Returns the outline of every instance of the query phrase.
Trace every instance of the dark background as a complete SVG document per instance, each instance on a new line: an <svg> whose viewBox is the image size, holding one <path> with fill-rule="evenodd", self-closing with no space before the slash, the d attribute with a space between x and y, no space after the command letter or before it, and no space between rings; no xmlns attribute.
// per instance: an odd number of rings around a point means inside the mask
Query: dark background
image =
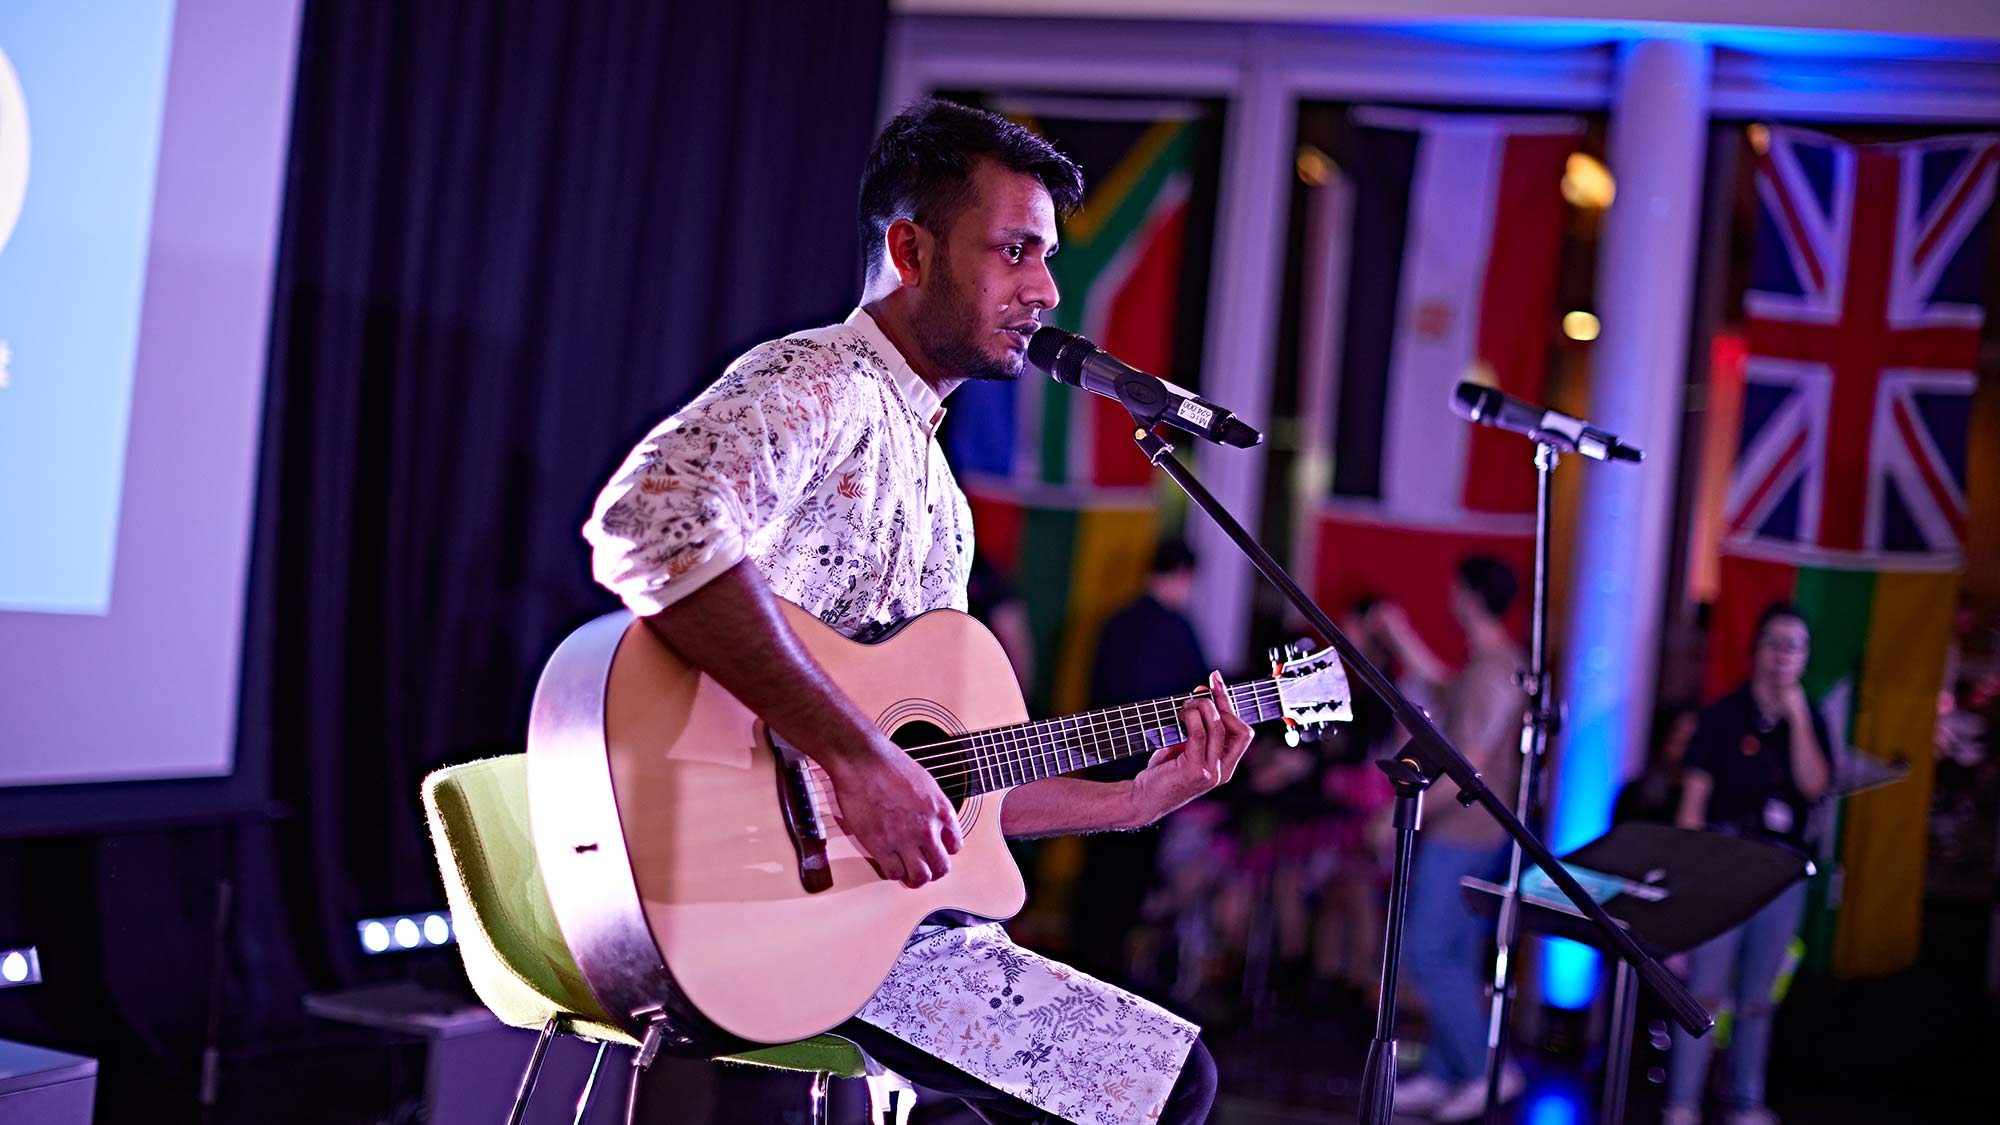
<svg viewBox="0 0 2000 1125"><path fill-rule="evenodd" d="M39 944L46 984L0 992L0 1035L100 1058L99 1121L191 1119L207 1016L219 885L235 891L223 936L219 1020L225 1088L287 1050L339 1060L346 1033L302 1014L303 994L413 972L444 984L459 979L454 951L365 960L352 928L356 918L443 905L417 793L421 776L444 763L519 748L535 673L563 633L614 604L591 583L580 530L597 490L632 444L746 346L790 328L840 319L857 295L856 185L878 117L886 0L736 4L615 0L554 4L529 0L307 0L279 264L251 584L239 761L268 763L271 800L236 819L168 829L0 842L0 944ZM364 1084L396 1061L353 1061Z"/></svg>

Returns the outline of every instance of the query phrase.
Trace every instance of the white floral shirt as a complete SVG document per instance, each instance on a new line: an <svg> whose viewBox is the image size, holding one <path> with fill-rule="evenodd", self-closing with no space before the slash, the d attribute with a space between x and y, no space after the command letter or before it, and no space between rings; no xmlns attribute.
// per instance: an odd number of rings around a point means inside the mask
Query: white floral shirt
<svg viewBox="0 0 2000 1125"><path fill-rule="evenodd" d="M933 435L944 412L938 396L908 365L866 313L858 309L843 323L759 345L734 362L723 376L641 441L600 496L584 533L592 547L594 576L638 615L657 613L749 556L776 592L850 637L940 607L963 609L972 550L971 514Z"/></svg>
<svg viewBox="0 0 2000 1125"><path fill-rule="evenodd" d="M776 592L850 637L938 608L964 609L972 549L971 515L934 435L944 411L937 394L910 367L867 313L858 309L843 323L760 345L637 445L600 496L584 533L593 550L594 575L635 613L650 616L748 557ZM1000 925L921 928L860 1018L1045 1111L1085 1125L1142 1125L1157 1118L1199 1030L1156 1005L1014 945Z"/></svg>

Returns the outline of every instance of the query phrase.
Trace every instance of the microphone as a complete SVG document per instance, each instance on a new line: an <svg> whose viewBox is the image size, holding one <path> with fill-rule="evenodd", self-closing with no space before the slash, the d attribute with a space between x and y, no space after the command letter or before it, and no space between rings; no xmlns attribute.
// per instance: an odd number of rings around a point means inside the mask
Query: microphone
<svg viewBox="0 0 2000 1125"><path fill-rule="evenodd" d="M1599 460L1642 461L1643 451L1625 444L1617 437L1591 426L1585 421L1509 396L1495 388L1463 380L1456 387L1450 403L1453 412L1466 420L1522 434L1538 442L1545 442Z"/></svg>
<svg viewBox="0 0 2000 1125"><path fill-rule="evenodd" d="M1057 381L1117 401L1143 418L1153 418L1180 431L1221 444L1247 449L1262 443L1262 434L1222 408L1177 385L1124 364L1085 337L1048 325L1037 330L1028 342L1028 361Z"/></svg>

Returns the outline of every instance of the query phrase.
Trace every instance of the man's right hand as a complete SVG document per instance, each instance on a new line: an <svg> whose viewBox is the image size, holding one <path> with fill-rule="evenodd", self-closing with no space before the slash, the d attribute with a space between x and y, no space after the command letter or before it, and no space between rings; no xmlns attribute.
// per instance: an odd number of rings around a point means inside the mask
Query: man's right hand
<svg viewBox="0 0 2000 1125"><path fill-rule="evenodd" d="M915 889L949 871L949 858L963 846L956 811L932 776L898 747L878 733L867 753L822 759L834 787L842 826L867 852L886 878L898 880Z"/></svg>
<svg viewBox="0 0 2000 1125"><path fill-rule="evenodd" d="M755 566L744 560L646 620L657 636L689 663L703 671L827 770L841 809L840 820L887 877L916 887L943 875L962 844L954 810L934 779L861 713L803 647L786 622L778 601Z"/></svg>

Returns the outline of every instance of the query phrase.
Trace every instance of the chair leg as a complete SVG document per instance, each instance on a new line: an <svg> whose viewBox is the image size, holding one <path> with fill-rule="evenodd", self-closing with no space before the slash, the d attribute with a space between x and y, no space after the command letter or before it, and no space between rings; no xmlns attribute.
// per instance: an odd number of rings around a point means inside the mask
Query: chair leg
<svg viewBox="0 0 2000 1125"><path fill-rule="evenodd" d="M870 1071L865 1078L867 1082L871 1125L907 1125L916 1100L916 1094L913 1085L897 1073L883 1069Z"/></svg>
<svg viewBox="0 0 2000 1125"><path fill-rule="evenodd" d="M634 1125L637 1119L636 1110L642 1074L649 1069L660 1048L664 1023L656 1017L649 1025L639 1047L633 1054L624 1115L624 1125Z"/></svg>
<svg viewBox="0 0 2000 1125"><path fill-rule="evenodd" d="M630 1069L626 1102L624 1113L624 1125L633 1125L637 1120L636 1112L641 1079L644 1069L635 1063Z"/></svg>
<svg viewBox="0 0 2000 1125"><path fill-rule="evenodd" d="M532 1094L549 1044L555 1032L557 1021L552 1015L539 1033L526 1068L522 1076L515 1100L510 1110L506 1125L519 1125Z"/></svg>
<svg viewBox="0 0 2000 1125"><path fill-rule="evenodd" d="M578 1100L572 1125L585 1125L595 1090L598 1077L607 1051L610 1045L608 1041L602 1041L595 1055L594 1060Z"/></svg>
<svg viewBox="0 0 2000 1125"><path fill-rule="evenodd" d="M828 1125L827 1095L831 1077L827 1071L815 1072L810 1088L810 1106L809 1119L812 1125Z"/></svg>

